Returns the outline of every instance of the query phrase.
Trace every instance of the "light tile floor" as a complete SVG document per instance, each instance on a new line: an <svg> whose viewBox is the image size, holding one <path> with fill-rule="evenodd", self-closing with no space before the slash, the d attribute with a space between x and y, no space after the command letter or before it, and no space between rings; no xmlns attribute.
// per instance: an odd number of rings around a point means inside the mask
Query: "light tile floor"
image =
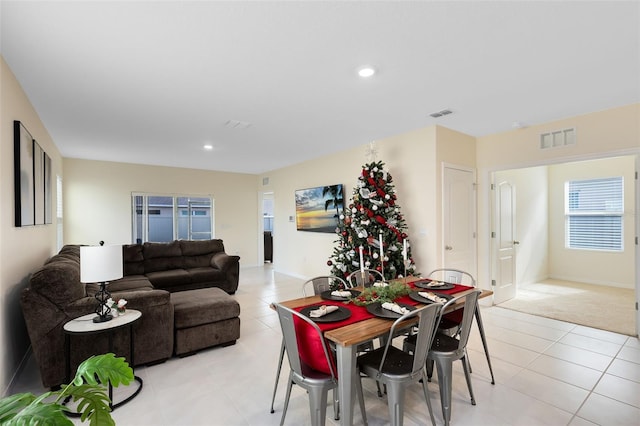
<svg viewBox="0 0 640 426"><path fill-rule="evenodd" d="M471 406L460 362L455 365L453 386L452 425L640 425L640 342L635 338L494 307L483 307L482 312L497 384L491 385L479 335L475 327L469 344L473 383L477 405ZM118 425L246 425L259 426L279 424L284 396L287 368L283 368L276 401L276 414L270 414L269 409L281 339L276 314L267 306L271 302L300 297L302 280L274 272L269 264L262 267L241 269L239 289L235 296L241 306L241 337L235 346L205 350L190 357L173 359L159 365L136 368L136 374L144 379L144 388L136 398L112 413ZM424 425L430 423L420 386L412 386L406 396L405 426ZM368 423L373 426L389 424L386 399L377 397L373 381L364 380ZM294 387L285 425L309 425L308 399L304 392ZM35 363L31 359L11 390L43 392ZM437 423L443 425L436 376L429 385ZM362 419L356 405L354 422L362 425ZM329 408L327 425L337 424Z"/></svg>

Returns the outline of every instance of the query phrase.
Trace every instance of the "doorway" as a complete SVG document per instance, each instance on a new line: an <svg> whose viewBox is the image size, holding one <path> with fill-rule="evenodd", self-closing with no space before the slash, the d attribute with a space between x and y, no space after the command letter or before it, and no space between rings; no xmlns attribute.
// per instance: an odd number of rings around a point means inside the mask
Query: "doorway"
<svg viewBox="0 0 640 426"><path fill-rule="evenodd" d="M634 294L632 305L637 299L637 274L635 238L636 234L635 213L638 202L635 192L635 155L613 157L492 172L492 182L510 182L517 191L514 207L515 230L513 240L521 243L514 246L516 257L513 272L517 299L518 289L526 285L529 291L536 284L550 279L585 284L585 288L592 286L602 286L632 290ZM609 177L622 175L625 183L624 197L623 230L624 247L619 251L573 249L567 247L566 183L571 180ZM494 303L499 303L506 299L500 293L500 275L497 266L499 257L498 246L492 237L492 280L497 280L492 289L497 293ZM501 227L495 202L492 206L492 235ZM552 290L544 292L545 298L563 298L562 291ZM575 309L587 309L577 304ZM632 322L638 323L637 313ZM538 300L530 303L545 303ZM638 324L632 324L636 331ZM527 306L526 301L519 306Z"/></svg>
<svg viewBox="0 0 640 426"><path fill-rule="evenodd" d="M273 263L273 236L274 214L274 192L266 192L262 194L262 217L263 239L263 253L264 262Z"/></svg>

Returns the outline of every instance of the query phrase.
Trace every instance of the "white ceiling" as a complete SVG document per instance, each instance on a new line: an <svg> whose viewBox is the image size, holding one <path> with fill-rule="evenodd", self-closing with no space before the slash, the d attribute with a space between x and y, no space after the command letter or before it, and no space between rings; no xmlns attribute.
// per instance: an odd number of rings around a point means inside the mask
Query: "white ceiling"
<svg viewBox="0 0 640 426"><path fill-rule="evenodd" d="M510 130L515 122L531 125L585 113L640 102L640 1L461 2L335 1L316 2L108 1L1 1L1 53L23 87L63 156L68 157L252 173L261 173L437 123L475 137ZM380 72L367 81L356 76L358 66L371 63ZM428 114L450 108L454 114L435 119ZM249 123L249 127L228 127L229 120ZM202 145L208 142L216 148L204 153Z"/></svg>

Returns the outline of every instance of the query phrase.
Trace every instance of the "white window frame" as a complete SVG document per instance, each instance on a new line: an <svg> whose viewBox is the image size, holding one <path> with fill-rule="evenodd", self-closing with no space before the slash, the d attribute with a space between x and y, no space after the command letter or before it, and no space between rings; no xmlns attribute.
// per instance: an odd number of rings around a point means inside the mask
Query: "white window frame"
<svg viewBox="0 0 640 426"><path fill-rule="evenodd" d="M138 216L135 203L136 197L143 197L143 203L142 207L143 215L141 226L142 235L141 242L143 243L148 241L149 235L148 223L149 197L171 197L173 205L172 208L172 226L173 240L178 240L179 224L179 219L188 219L189 223L188 228L191 229L191 222L194 216L192 215L184 216L180 216L180 208L178 205L178 198L208 198L210 202L210 238L215 239L215 203L212 195L172 194L132 192L131 197L132 221L132 243L136 243L138 223ZM193 236L190 231L189 237Z"/></svg>
<svg viewBox="0 0 640 426"><path fill-rule="evenodd" d="M624 178L619 176L599 178L576 179L565 182L565 248L569 249L599 251L624 252Z"/></svg>

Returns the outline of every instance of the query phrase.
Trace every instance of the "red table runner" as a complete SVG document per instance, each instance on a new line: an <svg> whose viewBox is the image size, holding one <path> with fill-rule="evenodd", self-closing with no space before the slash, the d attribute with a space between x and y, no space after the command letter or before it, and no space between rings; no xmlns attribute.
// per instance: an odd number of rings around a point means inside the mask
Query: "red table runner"
<svg viewBox="0 0 640 426"><path fill-rule="evenodd" d="M330 370L328 366L322 349L322 345L313 328L303 321L295 318L296 333L298 337L298 347L301 359L312 368L330 375ZM305 308L311 306L332 305L344 307L350 310L352 315L348 318L342 321L327 323L316 323L323 333L330 330L343 327L348 325L376 317L367 311L365 306L359 306L352 303L347 304L339 301L324 300L311 305L303 306L294 309L300 311ZM419 279L408 283L411 288L423 291L434 291L445 294L454 294L471 289L471 287L455 284L453 289L445 290L433 290L416 288L414 282L424 281L424 279ZM396 303L402 303L412 305L419 304L408 296L404 296L396 299ZM336 372L335 362L330 351L330 355Z"/></svg>

